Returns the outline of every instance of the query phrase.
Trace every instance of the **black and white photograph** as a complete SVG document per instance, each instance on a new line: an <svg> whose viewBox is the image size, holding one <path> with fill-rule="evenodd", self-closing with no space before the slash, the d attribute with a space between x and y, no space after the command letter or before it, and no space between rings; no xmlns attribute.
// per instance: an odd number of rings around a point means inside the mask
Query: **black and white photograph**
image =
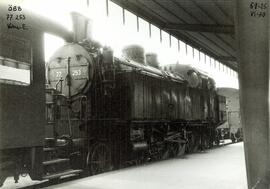
<svg viewBox="0 0 270 189"><path fill-rule="evenodd" d="M15 189L19 188L32 189L168 189L270 189L270 116L269 105L270 21L270 0L0 0L0 189Z"/></svg>

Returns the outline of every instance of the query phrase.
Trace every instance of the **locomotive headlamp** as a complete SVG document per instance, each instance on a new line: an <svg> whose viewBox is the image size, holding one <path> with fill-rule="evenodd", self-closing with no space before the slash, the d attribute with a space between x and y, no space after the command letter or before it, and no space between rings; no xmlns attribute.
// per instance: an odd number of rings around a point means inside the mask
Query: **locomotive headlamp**
<svg viewBox="0 0 270 189"><path fill-rule="evenodd" d="M80 61L80 60L82 56L81 54L77 55L76 56L76 60L79 61Z"/></svg>
<svg viewBox="0 0 270 189"><path fill-rule="evenodd" d="M60 63L62 59L61 57L58 57L57 60L58 63Z"/></svg>

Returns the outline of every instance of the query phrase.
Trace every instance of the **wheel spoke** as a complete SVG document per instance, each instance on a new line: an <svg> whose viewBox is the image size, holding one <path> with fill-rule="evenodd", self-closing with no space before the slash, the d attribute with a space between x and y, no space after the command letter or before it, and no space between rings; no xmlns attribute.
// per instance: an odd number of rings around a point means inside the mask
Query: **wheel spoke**
<svg viewBox="0 0 270 189"><path fill-rule="evenodd" d="M110 151L109 147L105 144L103 143L97 143L93 148L91 155L91 157L89 167L92 173L92 174L96 174L107 171L110 169L111 164L110 155Z"/></svg>

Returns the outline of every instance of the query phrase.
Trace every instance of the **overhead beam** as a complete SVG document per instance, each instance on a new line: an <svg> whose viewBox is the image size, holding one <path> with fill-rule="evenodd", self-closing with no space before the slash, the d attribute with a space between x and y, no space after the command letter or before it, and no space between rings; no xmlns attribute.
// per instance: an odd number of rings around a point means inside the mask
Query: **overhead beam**
<svg viewBox="0 0 270 189"><path fill-rule="evenodd" d="M225 8L222 8L216 0L212 0L212 4L213 2L214 4L218 9L219 11L220 9L220 13L221 11L223 15L232 23L234 23L234 21L232 17L223 9Z"/></svg>
<svg viewBox="0 0 270 189"><path fill-rule="evenodd" d="M209 12L199 5L198 2L197 2L193 0L191 0L196 7L203 12L206 16L212 20L215 24L220 25L220 23L215 19L217 18L213 17L210 13L209 15ZM224 43L232 49L233 49L234 52L235 50L232 45L223 39L224 38L217 34L214 35L218 38ZM232 37L233 39L233 35L229 35Z"/></svg>
<svg viewBox="0 0 270 189"><path fill-rule="evenodd" d="M156 25L160 27L160 26L164 26L164 22L157 18L156 17L156 16L154 17L147 12L143 10L134 4L134 2L123 0L110 0L113 2L125 9L126 9L138 16L139 16L144 19L150 21ZM137 1L136 3L138 3Z"/></svg>
<svg viewBox="0 0 270 189"><path fill-rule="evenodd" d="M193 19L199 23L197 24L203 24L200 20L189 11L185 8L181 6L181 5L178 1L174 0L171 1L176 5L174 6L176 6L187 14ZM230 51L229 53L227 48L226 50L221 44L221 46L217 43L208 37L208 36L201 32L198 32L198 33L209 41L217 46L222 50L228 54L233 55ZM234 49L231 44L230 44L227 42L220 36L216 33L214 35L231 49ZM221 25L218 23L214 20L213 20L216 25ZM188 24L184 19L183 23ZM178 20L183 20L182 18Z"/></svg>
<svg viewBox="0 0 270 189"><path fill-rule="evenodd" d="M173 23L170 23L166 24L164 29L169 30L183 30L187 31L202 32L219 33L230 34L234 34L234 26L232 25L218 25L200 24L185 24Z"/></svg>
<svg viewBox="0 0 270 189"><path fill-rule="evenodd" d="M217 60L222 61L237 61L237 58L236 57L228 56L217 56L217 58L216 56Z"/></svg>

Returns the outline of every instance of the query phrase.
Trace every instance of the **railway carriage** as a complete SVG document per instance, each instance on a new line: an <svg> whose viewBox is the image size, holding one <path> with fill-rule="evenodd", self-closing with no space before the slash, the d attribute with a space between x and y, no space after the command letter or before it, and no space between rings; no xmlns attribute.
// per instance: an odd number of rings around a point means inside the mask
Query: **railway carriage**
<svg viewBox="0 0 270 189"><path fill-rule="evenodd" d="M242 127L240 123L240 117L239 96L239 90L237 89L231 88L227 88L223 87L225 88L218 88L217 93L221 96L219 97L224 97L224 98L220 100L225 102L224 105L226 105L226 108L223 108L227 111L223 113L226 118L226 122L218 127L217 130L219 132L220 138L225 139L231 139L233 143L234 142L241 141L243 140L243 136Z"/></svg>

